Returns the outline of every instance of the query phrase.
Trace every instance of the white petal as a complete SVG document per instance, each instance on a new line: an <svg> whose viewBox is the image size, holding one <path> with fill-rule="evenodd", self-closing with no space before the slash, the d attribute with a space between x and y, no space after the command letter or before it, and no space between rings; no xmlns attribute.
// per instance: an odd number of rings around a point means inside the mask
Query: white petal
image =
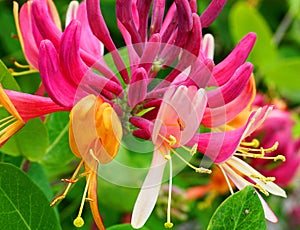
<svg viewBox="0 0 300 230"><path fill-rule="evenodd" d="M244 161L236 157L232 157L226 162L230 165L235 168L239 171L246 175L257 175L263 177L263 175L256 170L251 166ZM281 188L279 186L272 182L263 183L261 180L254 178L250 177L253 181L261 186L265 189L272 194L286 198L286 192Z"/></svg>
<svg viewBox="0 0 300 230"><path fill-rule="evenodd" d="M161 184L163 174L164 170L167 160L164 159L160 152L156 150L153 155L152 163L142 187L135 204L132 215L131 224L133 228L141 228L145 223L149 217L154 208L155 204L157 200Z"/></svg>
<svg viewBox="0 0 300 230"><path fill-rule="evenodd" d="M206 57L211 59L212 61L214 57L214 39L213 35L209 34L205 34L203 38L202 45L202 47L201 48L203 52Z"/></svg>
<svg viewBox="0 0 300 230"><path fill-rule="evenodd" d="M257 192L259 198L261 202L264 212L265 218L269 221L273 223L277 223L278 222L278 218L276 216L265 201L259 193Z"/></svg>
<svg viewBox="0 0 300 230"><path fill-rule="evenodd" d="M71 1L68 7L66 15L65 27L67 27L71 21L72 19L76 18L76 16L79 5L78 1Z"/></svg>

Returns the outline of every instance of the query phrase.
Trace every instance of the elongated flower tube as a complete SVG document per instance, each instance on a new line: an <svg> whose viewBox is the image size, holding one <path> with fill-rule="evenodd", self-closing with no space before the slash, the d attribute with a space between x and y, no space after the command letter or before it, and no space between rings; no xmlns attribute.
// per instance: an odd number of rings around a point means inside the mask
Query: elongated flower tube
<svg viewBox="0 0 300 230"><path fill-rule="evenodd" d="M186 164L197 172L210 173L210 170L202 168L198 168L190 164L174 149L182 147L192 154L193 154L197 146L195 146L191 149L184 147L184 146L193 136L197 130L203 115L204 109L206 105L207 99L203 89L198 90L194 87L189 87L181 86L176 89L171 87L165 94L152 130L152 141L155 147L153 155L152 163L141 189L134 207L132 217L131 223L134 228L138 228L142 227L150 215L155 205L158 196L164 170L167 162L169 161L170 165L169 195L167 217L166 228L171 228L172 226L170 213L171 205L172 175L172 159L171 154L175 155L185 162Z"/></svg>
<svg viewBox="0 0 300 230"><path fill-rule="evenodd" d="M70 115L70 125L69 132L70 146L72 151L77 157L82 159L79 165L70 179L63 180L69 183L63 194L57 197L52 201L51 206L53 206L56 202L65 198L72 184L76 182L76 177L81 166L84 163L86 180L86 186L83 195L81 204L78 215L73 222L76 227L82 227L85 221L81 217L85 201L89 201L94 220L99 229L105 229L98 209L97 192L97 181L98 165L110 162L117 154L122 136L122 129L120 121L113 109L109 104L104 102L101 98L93 95L89 95L79 101L72 109Z"/></svg>
<svg viewBox="0 0 300 230"><path fill-rule="evenodd" d="M247 122L244 126L238 129L225 132L216 132L201 134L197 134L189 144L191 146L197 143L198 145L198 150L211 158L214 162L222 171L230 189L231 193L234 193L230 185L229 180L231 180L238 189L242 189L249 184L258 190L268 196L271 193L278 196L286 197L286 192L274 183L276 177L266 177L252 167L243 160L237 157L264 159L276 161L280 160L285 161L285 157L283 155L271 156L267 156L267 153L275 151L278 146L278 142L275 142L272 147L265 149L261 147L259 149L259 142L255 140L251 142L246 142L245 138L255 131L264 121L272 109L272 107L265 106L252 113ZM272 222L276 222L277 218L259 194L264 210L266 219Z"/></svg>
<svg viewBox="0 0 300 230"><path fill-rule="evenodd" d="M39 71L38 60L40 42L45 39L51 40L57 50L59 49L60 41L62 34L62 28L59 16L56 8L52 0L31 0L22 5L19 13L18 10L18 4L14 1L14 14L16 26L22 49L27 60L31 67ZM88 24L85 1L79 4L77 1L72 1L69 6L66 17L66 27L72 19L77 19L84 25L83 28L80 45L82 52L81 54L88 65L92 65L97 60L102 57L104 50L103 45L92 33Z"/></svg>
<svg viewBox="0 0 300 230"><path fill-rule="evenodd" d="M9 114L5 117L0 119L0 146L4 144L7 140L24 126L28 120L42 116L53 112L66 110L66 109L56 104L49 98L47 98L9 90L4 90L0 83L0 105L4 107Z"/></svg>

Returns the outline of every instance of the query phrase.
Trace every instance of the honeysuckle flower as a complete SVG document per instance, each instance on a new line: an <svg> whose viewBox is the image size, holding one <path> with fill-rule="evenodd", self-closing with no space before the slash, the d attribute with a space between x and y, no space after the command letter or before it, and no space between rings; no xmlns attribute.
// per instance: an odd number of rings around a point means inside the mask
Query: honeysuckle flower
<svg viewBox="0 0 300 230"><path fill-rule="evenodd" d="M257 139L259 140L262 147L265 148L270 148L274 142L278 141L280 143L277 149L270 153L266 154L268 156L275 156L279 154L285 155L286 161L277 164L259 159L254 159L248 163L252 164L251 165L267 176L272 176L276 177L276 183L282 186L288 186L295 178L299 169L300 165L300 140L292 137L294 122L292 118L292 115L289 111L280 109L275 107L270 113L263 124L248 138L248 140ZM259 94L258 96L262 99L260 104L266 104L266 100ZM258 105L259 101L255 100L253 107ZM280 124L280 127L277 125Z"/></svg>
<svg viewBox="0 0 300 230"><path fill-rule="evenodd" d="M212 159L215 164L221 169L228 184L231 194L233 190L230 185L229 180L231 180L238 189L242 189L248 185L252 186L267 196L271 193L278 196L286 197L286 192L274 183L276 177L267 177L263 175L239 157L250 158L256 158L276 161L280 160L285 161L284 155L270 156L265 155L277 149L278 145L277 141L272 147L265 149L261 147L259 149L259 142L255 140L251 142L246 142L245 138L252 134L264 121L272 109L272 107L265 106L252 113L247 122L243 127L225 132L217 132L197 134L194 136L193 140L189 142L190 147L196 143L198 144L198 151L203 153ZM264 209L266 219L272 222L276 222L277 218L260 195L258 194Z"/></svg>
<svg viewBox="0 0 300 230"><path fill-rule="evenodd" d="M70 179L62 180L69 183L63 194L55 198L51 203L51 207L58 201L65 198L72 184L77 181L76 177L80 168L84 163L85 173L80 175L86 175L86 186L83 195L78 215L74 220L74 224L77 228L83 226L84 222L81 216L85 201L89 201L94 220L100 230L105 228L102 222L98 207L97 188L97 181L98 165L110 162L117 154L122 136L122 129L120 121L113 108L108 103L104 102L99 96L97 97L91 94L81 99L72 109L70 115L70 125L69 132L70 146L72 151L77 157L82 159L79 165Z"/></svg>
<svg viewBox="0 0 300 230"><path fill-rule="evenodd" d="M201 172L210 173L210 170L196 167L187 162L182 156L176 152L175 148L184 148L189 152L193 154L196 147L195 145L191 150L183 146L194 136L200 124L206 104L207 100L205 93L203 89L198 90L194 87L179 86L177 89L171 88L165 93L156 119L153 126L151 138L155 148L153 153L153 157L151 165L135 204L133 211L131 223L134 228L140 228L145 224L153 209L157 200L164 170L167 162L170 162L169 195L168 202L167 221L165 224L166 229L172 227L170 212L171 204L172 176L172 159L171 154L175 155L185 162L186 164L197 172Z"/></svg>
<svg viewBox="0 0 300 230"><path fill-rule="evenodd" d="M39 70L38 62L40 42L45 39L50 40L58 51L60 44L60 39L62 35L62 28L59 16L56 8L52 0L31 0L23 4L19 13L18 11L19 7L17 2L14 2L14 14L17 31L21 46L26 59L30 66L30 69L34 69ZM86 57L85 60L88 65L92 65L96 60L102 57L104 50L103 45L92 33L88 24L85 0L79 4L77 1L71 1L66 16L66 27L72 19L76 19L84 25L83 28L80 44L81 52L82 56ZM94 61L90 61L91 57Z"/></svg>
<svg viewBox="0 0 300 230"><path fill-rule="evenodd" d="M65 110L66 109L56 104L49 98L34 95L8 90L4 90L0 83L0 105L10 114L0 119L0 146L2 146L7 140L24 126L28 120L42 116L53 112Z"/></svg>

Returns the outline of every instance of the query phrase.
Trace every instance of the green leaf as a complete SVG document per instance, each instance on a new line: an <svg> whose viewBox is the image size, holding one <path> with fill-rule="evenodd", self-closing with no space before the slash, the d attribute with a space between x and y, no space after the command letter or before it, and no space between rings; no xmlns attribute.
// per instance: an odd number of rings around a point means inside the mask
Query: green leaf
<svg viewBox="0 0 300 230"><path fill-rule="evenodd" d="M106 229L109 230L132 230L135 228L132 228L130 224L118 224L120 225L115 225L108 228ZM149 229L145 227L141 227L143 228L140 228L140 230L147 230Z"/></svg>
<svg viewBox="0 0 300 230"><path fill-rule="evenodd" d="M69 112L58 112L50 115L46 125L49 135L49 145L46 151L46 155L42 160L42 164L49 166L63 166L70 162L74 157L70 149L69 144L68 134L69 128Z"/></svg>
<svg viewBox="0 0 300 230"><path fill-rule="evenodd" d="M276 47L272 39L272 32L267 23L260 13L255 9L249 6L246 2L240 1L233 6L230 14L229 21L232 35L234 40L237 42L246 34L250 32L255 32L257 35L257 40L253 50L252 51L249 59L261 69L265 68L275 60L276 60L278 55L277 52Z"/></svg>
<svg viewBox="0 0 300 230"><path fill-rule="evenodd" d="M288 59L285 59L278 62L276 62L271 66L263 71L263 73L268 82L277 86L278 90L289 91L290 93L295 92L299 92L300 86L299 76L300 64L300 58L292 58Z"/></svg>
<svg viewBox="0 0 300 230"><path fill-rule="evenodd" d="M55 230L60 228L57 218L55 216L54 211L49 205L49 203L43 192L37 187L37 185L30 180L27 175L13 165L4 163L0 163L0 207L1 212L0 219L1 226L5 226L5 230L26 229L33 229L46 230L51 229Z"/></svg>
<svg viewBox="0 0 300 230"><path fill-rule="evenodd" d="M232 195L225 200L218 208L212 217L208 226L207 230L216 230L220 229L224 230L247 229L259 229L261 230L266 229L266 223L263 209L259 198L253 187L247 186L246 188Z"/></svg>
<svg viewBox="0 0 300 230"><path fill-rule="evenodd" d="M18 85L16 81L7 68L4 63L0 60L0 81L3 87L3 88L8 89L19 91L20 91L20 87Z"/></svg>
<svg viewBox="0 0 300 230"><path fill-rule="evenodd" d="M46 128L41 119L37 118L35 119L29 120L23 128L8 140L5 144L1 149L1 151L7 154L14 156L23 156L31 161L38 161L43 158L46 152L46 149L48 145L48 134Z"/></svg>

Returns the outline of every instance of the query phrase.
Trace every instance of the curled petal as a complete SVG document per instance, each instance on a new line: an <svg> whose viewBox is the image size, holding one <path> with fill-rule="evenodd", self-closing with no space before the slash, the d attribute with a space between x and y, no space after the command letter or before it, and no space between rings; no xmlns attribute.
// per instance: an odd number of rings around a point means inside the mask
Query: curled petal
<svg viewBox="0 0 300 230"><path fill-rule="evenodd" d="M153 6L152 9L152 15L150 29L150 35L157 33L160 31L162 24L162 22L164 14L165 6L165 1L163 0L154 0Z"/></svg>
<svg viewBox="0 0 300 230"><path fill-rule="evenodd" d="M33 19L43 39L49 39L54 45L57 49L58 49L60 42L61 32L54 22L49 11L47 10L49 9L45 1L39 0L37 0L32 2L32 11Z"/></svg>
<svg viewBox="0 0 300 230"><path fill-rule="evenodd" d="M269 113L272 107L265 106L252 113L249 118L246 124L242 127L238 129L232 130L225 132L216 132L197 134L189 141L188 145L192 146L196 143L198 143L198 151L206 155L212 159L216 163L221 163L225 161L231 157L236 151L242 140L243 140L262 124L266 117Z"/></svg>
<svg viewBox="0 0 300 230"><path fill-rule="evenodd" d="M129 86L128 93L128 102L130 107L133 108L140 102L144 100L146 98L147 90L148 79L147 78L147 74L144 68L139 68L132 74L132 78Z"/></svg>
<svg viewBox="0 0 300 230"><path fill-rule="evenodd" d="M213 90L211 90L207 91L208 99L208 106L211 108L222 106L232 101L240 95L247 85L248 83L253 70L253 65L250 63L246 63L241 66L240 66L229 80L229 81L220 87Z"/></svg>
<svg viewBox="0 0 300 230"><path fill-rule="evenodd" d="M201 15L200 17L201 23L204 28L206 28L218 17L226 3L226 0L212 0L208 7L206 9Z"/></svg>
<svg viewBox="0 0 300 230"><path fill-rule="evenodd" d="M150 9L152 0L137 0L137 4L136 2L137 8L139 19L139 26L138 31L141 37L142 42L143 41L146 41L147 36L148 20L149 11Z"/></svg>
<svg viewBox="0 0 300 230"><path fill-rule="evenodd" d="M213 60L214 56L214 37L210 34L205 34L203 38L202 46L201 49L204 56L212 60Z"/></svg>
<svg viewBox="0 0 300 230"><path fill-rule="evenodd" d="M70 78L66 78L62 72L60 65L58 56L55 48L52 43L48 40L42 41L40 46L39 61L39 67L42 81L46 90L51 98L58 104L65 107L72 108L73 104L77 86Z"/></svg>
<svg viewBox="0 0 300 230"><path fill-rule="evenodd" d="M239 66L243 64L248 57L254 45L256 38L256 34L254 33L249 33L242 39L234 49L223 61L216 65L213 71L214 79L208 84L211 85L222 85L226 83L230 78Z"/></svg>

